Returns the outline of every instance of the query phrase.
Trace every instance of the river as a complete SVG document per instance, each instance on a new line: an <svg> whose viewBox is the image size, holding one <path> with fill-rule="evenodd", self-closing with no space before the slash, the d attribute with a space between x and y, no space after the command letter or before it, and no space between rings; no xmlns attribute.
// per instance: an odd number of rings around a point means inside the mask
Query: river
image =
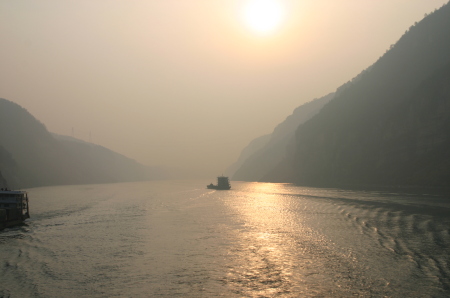
<svg viewBox="0 0 450 298"><path fill-rule="evenodd" d="M210 190L205 187L210 181L152 181L133 183L48 187L29 189L31 218L24 225L0 231L0 297L351 297L450 297L450 197L440 194L421 192L364 191L297 187L290 184L232 182L232 189L228 191Z"/></svg>

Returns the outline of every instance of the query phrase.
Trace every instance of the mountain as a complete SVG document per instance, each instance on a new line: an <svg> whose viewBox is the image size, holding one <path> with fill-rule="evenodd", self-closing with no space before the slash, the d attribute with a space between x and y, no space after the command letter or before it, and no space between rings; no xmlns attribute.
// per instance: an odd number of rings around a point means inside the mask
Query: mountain
<svg viewBox="0 0 450 298"><path fill-rule="evenodd" d="M1 146L0 147L0 186L1 188L10 187L10 185L17 185L17 173L18 169L16 163L9 152ZM4 178L8 176L8 181ZM10 183L7 182L9 181Z"/></svg>
<svg viewBox="0 0 450 298"><path fill-rule="evenodd" d="M0 187L2 188L7 187L7 182L1 173L0 171Z"/></svg>
<svg viewBox="0 0 450 298"><path fill-rule="evenodd" d="M270 140L271 136L271 134L267 134L259 137L253 140L242 150L240 155L237 161L230 166L224 173L228 176L233 176L251 156L260 150L265 147Z"/></svg>
<svg viewBox="0 0 450 298"><path fill-rule="evenodd" d="M261 137L254 140L243 150L239 159L229 170L230 172L234 169L236 169L233 175L231 175L233 180L250 181L257 181L261 179L270 171L274 168L285 158L288 145L293 138L297 127L311 118L319 112L322 107L334 97L334 92L325 96L304 104L295 109L294 112L275 128L272 134Z"/></svg>
<svg viewBox="0 0 450 298"><path fill-rule="evenodd" d="M350 83L314 117L297 128L290 153L275 169L267 174L262 180L292 182L302 185L321 186L382 185L447 186L450 176L450 7L448 3L410 28L390 50L356 80Z"/></svg>
<svg viewBox="0 0 450 298"><path fill-rule="evenodd" d="M146 167L133 160L101 146L85 142L72 138L51 134L44 125L31 115L28 111L16 104L5 99L0 99L0 170L9 187L16 188L57 185L119 182L143 180L159 177L158 169Z"/></svg>

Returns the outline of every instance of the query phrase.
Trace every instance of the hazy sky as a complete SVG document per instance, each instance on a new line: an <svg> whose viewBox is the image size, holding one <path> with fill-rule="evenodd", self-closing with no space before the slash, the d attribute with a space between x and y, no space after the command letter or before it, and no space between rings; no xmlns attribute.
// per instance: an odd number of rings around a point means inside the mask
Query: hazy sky
<svg viewBox="0 0 450 298"><path fill-rule="evenodd" d="M90 134L93 143L105 146L148 165L166 165L187 168L194 174L212 177L223 172L238 156L240 152L253 138L269 133L299 105L333 91L372 64L415 22L421 20L424 15L445 4L448 0L293 0L277 1L284 7L281 22L272 32L264 34L252 30L243 19L245 0L0 0L0 96L20 104L46 125L51 132L72 136L72 127L76 137L88 141Z"/></svg>

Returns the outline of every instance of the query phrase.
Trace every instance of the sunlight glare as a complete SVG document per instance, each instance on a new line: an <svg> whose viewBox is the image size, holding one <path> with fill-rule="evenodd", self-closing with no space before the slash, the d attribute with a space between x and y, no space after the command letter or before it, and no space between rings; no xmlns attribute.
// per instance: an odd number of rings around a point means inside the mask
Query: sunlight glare
<svg viewBox="0 0 450 298"><path fill-rule="evenodd" d="M284 8L279 0L249 0L244 7L243 12L243 18L248 27L257 33L262 34L267 34L273 32L281 23L284 17L285 13Z"/></svg>

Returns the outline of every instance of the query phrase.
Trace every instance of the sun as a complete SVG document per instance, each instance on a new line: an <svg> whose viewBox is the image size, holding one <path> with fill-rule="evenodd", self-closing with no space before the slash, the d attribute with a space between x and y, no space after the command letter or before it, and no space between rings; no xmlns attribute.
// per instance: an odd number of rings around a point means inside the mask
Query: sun
<svg viewBox="0 0 450 298"><path fill-rule="evenodd" d="M268 34L272 32L280 25L283 20L285 14L285 10L280 1L274 0L248 0L243 9L243 19L246 25L253 31L259 34L264 35Z"/></svg>

